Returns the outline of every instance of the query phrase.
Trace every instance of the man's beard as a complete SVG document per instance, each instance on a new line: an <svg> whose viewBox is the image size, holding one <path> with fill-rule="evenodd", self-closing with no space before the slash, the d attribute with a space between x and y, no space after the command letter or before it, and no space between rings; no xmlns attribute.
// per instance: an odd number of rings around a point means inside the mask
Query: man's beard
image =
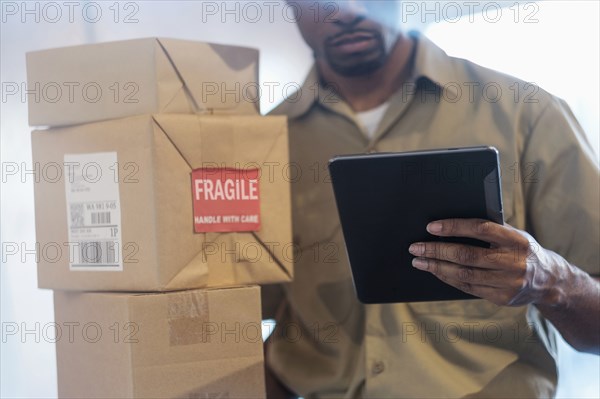
<svg viewBox="0 0 600 399"><path fill-rule="evenodd" d="M348 59L355 58L363 58L352 62L342 62L333 55L330 46L325 46L325 59L332 70L338 74L345 77L352 77L367 76L379 70L385 63L388 57L388 52L385 47L383 37L377 32L376 39L376 45L367 51L346 57Z"/></svg>

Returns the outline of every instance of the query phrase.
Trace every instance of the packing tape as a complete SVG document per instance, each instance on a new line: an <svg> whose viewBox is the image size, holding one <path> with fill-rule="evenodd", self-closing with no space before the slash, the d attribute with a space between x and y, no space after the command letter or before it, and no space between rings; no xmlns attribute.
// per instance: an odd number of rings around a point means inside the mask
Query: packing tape
<svg viewBox="0 0 600 399"><path fill-rule="evenodd" d="M168 307L168 312L169 338L171 346L188 345L210 342L210 335L208 329L210 325L210 320L208 294L206 291L198 291L175 293L169 294Z"/></svg>

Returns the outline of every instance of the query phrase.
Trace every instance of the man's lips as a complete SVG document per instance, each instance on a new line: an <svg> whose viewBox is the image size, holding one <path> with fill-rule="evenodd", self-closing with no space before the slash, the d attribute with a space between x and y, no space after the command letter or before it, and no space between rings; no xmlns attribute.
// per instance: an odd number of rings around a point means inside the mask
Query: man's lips
<svg viewBox="0 0 600 399"><path fill-rule="evenodd" d="M339 46L344 45L349 43L353 43L361 41L371 40L375 38L375 35L369 32L361 31L356 32L352 32L344 33L340 35L336 35L330 42L329 44L333 46Z"/></svg>
<svg viewBox="0 0 600 399"><path fill-rule="evenodd" d="M327 41L327 45L339 52L348 53L354 53L366 50L370 47L377 38L377 34L367 31L358 31L344 32L336 35Z"/></svg>

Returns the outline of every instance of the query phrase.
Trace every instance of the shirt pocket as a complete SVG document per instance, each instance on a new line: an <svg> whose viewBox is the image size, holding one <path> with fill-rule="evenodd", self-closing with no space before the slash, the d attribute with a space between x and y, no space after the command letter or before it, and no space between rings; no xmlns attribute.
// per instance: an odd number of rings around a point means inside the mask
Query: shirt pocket
<svg viewBox="0 0 600 399"><path fill-rule="evenodd" d="M488 301L481 299L471 299L473 300L443 301L419 302L407 303L409 309L415 316L438 315L455 316L467 319L472 319L489 318L498 312L502 308Z"/></svg>

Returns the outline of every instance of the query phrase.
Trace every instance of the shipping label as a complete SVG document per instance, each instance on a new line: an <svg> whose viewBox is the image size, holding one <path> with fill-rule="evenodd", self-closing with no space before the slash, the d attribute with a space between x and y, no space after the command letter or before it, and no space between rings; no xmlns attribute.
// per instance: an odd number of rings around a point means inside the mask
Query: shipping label
<svg viewBox="0 0 600 399"><path fill-rule="evenodd" d="M191 173L194 217L194 228L196 233L215 232L237 232L258 231L260 227L260 204L259 181L259 169L209 168L201 168L195 170Z"/></svg>
<svg viewBox="0 0 600 399"><path fill-rule="evenodd" d="M64 154L68 236L70 249L69 266L71 271L122 271L121 211L120 204L117 156L116 152L103 152L105 153Z"/></svg>

